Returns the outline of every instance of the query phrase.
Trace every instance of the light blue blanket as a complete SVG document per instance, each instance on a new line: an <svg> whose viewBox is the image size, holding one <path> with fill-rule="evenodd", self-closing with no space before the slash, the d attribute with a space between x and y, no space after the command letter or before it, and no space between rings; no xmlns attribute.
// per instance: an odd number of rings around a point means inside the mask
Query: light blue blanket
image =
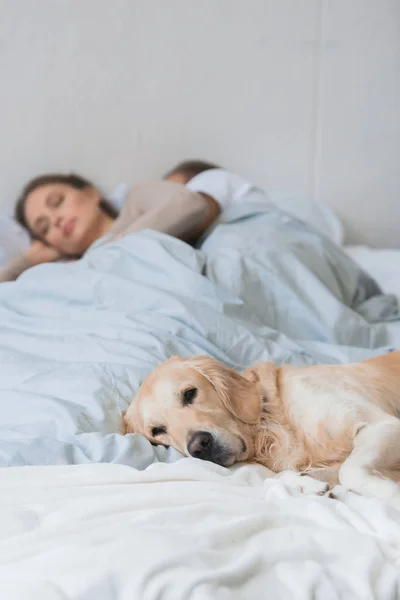
<svg viewBox="0 0 400 600"><path fill-rule="evenodd" d="M233 212L209 234L199 251L171 237L150 230L128 236L118 242L93 248L76 264L43 265L29 270L15 282L0 285L0 465L60 464L99 461L125 463L142 469L155 460L174 460L178 455L175 451L153 447L138 435L121 436L118 432L121 411L126 409L144 377L160 362L175 354L189 356L198 353L209 354L240 370L261 359L304 364L358 360L398 346L391 322L399 319L399 307L396 298L381 293L377 285L334 245L301 222L272 206L262 211L259 207Z"/></svg>

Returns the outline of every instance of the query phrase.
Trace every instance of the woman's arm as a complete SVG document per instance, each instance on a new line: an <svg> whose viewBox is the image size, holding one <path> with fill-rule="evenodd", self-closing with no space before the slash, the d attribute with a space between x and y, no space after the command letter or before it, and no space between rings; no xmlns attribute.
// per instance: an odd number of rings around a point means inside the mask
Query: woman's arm
<svg viewBox="0 0 400 600"><path fill-rule="evenodd" d="M167 181L157 181L144 183L134 187L129 195L126 205L110 232L113 239L129 233L136 232L148 228L163 232L186 241L193 241L200 237L218 216L220 212L219 206L215 200L207 195L188 190L185 186Z"/></svg>
<svg viewBox="0 0 400 600"><path fill-rule="evenodd" d="M23 272L32 266L27 257L23 254L19 254L7 263L7 264L0 268L0 283L3 282L13 281L17 279Z"/></svg>
<svg viewBox="0 0 400 600"><path fill-rule="evenodd" d="M31 267L43 263L56 261L62 257L60 253L55 249L46 245L38 240L34 240L27 252L23 254L19 254L0 269L0 283L3 282L14 281L25 271Z"/></svg>

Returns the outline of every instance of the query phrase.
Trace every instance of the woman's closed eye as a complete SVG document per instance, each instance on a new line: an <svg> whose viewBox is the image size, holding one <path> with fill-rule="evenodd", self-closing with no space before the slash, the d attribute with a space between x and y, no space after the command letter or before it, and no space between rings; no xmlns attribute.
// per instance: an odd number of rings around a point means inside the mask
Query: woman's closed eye
<svg viewBox="0 0 400 600"><path fill-rule="evenodd" d="M59 192L52 192L47 198L46 203L48 207L52 208L56 208L61 205L62 202L64 198L63 194Z"/></svg>
<svg viewBox="0 0 400 600"><path fill-rule="evenodd" d="M39 237L45 237L47 234L49 230L50 226L50 222L48 218L49 217L40 217L40 218L36 220L35 227L36 232Z"/></svg>
<svg viewBox="0 0 400 600"><path fill-rule="evenodd" d="M36 220L35 225L35 229L38 236L43 238L49 233L50 227L50 221L49 217L45 216L41 216ZM46 204L48 208L54 209L59 207L62 203L64 199L64 195L60 192L52 192L46 199Z"/></svg>

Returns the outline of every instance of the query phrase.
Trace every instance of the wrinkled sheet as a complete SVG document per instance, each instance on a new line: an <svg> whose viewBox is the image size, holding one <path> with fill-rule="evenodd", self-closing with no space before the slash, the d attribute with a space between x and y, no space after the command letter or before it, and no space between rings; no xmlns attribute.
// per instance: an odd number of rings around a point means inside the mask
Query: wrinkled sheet
<svg viewBox="0 0 400 600"><path fill-rule="evenodd" d="M395 600L400 597L400 513L376 500L338 491L341 500L299 494L276 479L267 479L268 470L254 466L242 466L231 471L193 459L184 459L169 465L156 463L143 472L125 466L108 464L50 467L21 467L0 470L0 597L9 600L156 600L259 600L266 597L275 600L339 600Z"/></svg>
<svg viewBox="0 0 400 600"><path fill-rule="evenodd" d="M272 205L264 210L249 207L226 215L224 223L217 224L198 250L176 239L148 230L107 245L97 244L76 264L41 265L26 272L15 282L0 285L0 466L116 462L141 469L156 461L174 461L179 455L173 449L155 448L140 436L118 434L122 409L126 409L146 374L171 355L209 354L240 370L260 360L306 364L358 360L399 346L399 307L396 297L382 294L377 284L335 244Z"/></svg>

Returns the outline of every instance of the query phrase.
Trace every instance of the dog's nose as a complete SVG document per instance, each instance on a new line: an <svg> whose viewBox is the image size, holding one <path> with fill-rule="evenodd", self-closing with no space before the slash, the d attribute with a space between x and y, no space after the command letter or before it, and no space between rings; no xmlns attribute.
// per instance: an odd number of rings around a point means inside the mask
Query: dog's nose
<svg viewBox="0 0 400 600"><path fill-rule="evenodd" d="M210 460L212 451L212 435L208 432L202 431L198 431L193 434L188 444L188 451L190 455L196 458L204 460Z"/></svg>

